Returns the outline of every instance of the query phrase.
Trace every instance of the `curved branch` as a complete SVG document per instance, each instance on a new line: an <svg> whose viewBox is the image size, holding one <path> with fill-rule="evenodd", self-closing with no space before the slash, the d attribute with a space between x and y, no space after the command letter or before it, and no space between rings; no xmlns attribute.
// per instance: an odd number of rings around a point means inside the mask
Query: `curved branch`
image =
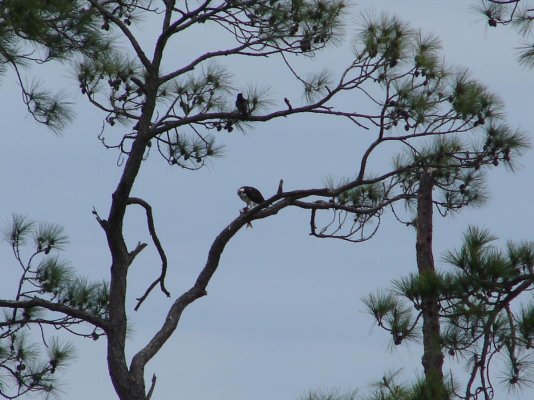
<svg viewBox="0 0 534 400"><path fill-rule="evenodd" d="M207 294L206 290L210 280L217 269L223 251L225 247L230 240L247 222L248 214L242 214L233 220L227 227L222 230L212 243L206 262L195 283L189 290L184 293L173 303L161 328L154 336L145 347L138 352L133 358L131 363L130 370L133 376L142 379L145 365L162 347L176 329L182 313L188 305Z"/></svg>
<svg viewBox="0 0 534 400"><path fill-rule="evenodd" d="M170 297L170 293L165 286L165 280L168 264L167 257L156 232L153 219L152 208L147 202L140 198L135 197L131 197L127 200L127 204L134 204L139 205L145 209L148 227L151 237L161 259L162 263L160 276L151 284L143 296L137 299L138 302L134 309L137 311L152 289L159 283L162 292L168 297Z"/></svg>

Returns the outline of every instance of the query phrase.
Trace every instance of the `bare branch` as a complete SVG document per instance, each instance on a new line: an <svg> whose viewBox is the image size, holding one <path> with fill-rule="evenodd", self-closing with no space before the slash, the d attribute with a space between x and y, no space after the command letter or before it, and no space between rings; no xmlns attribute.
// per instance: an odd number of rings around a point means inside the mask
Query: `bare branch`
<svg viewBox="0 0 534 400"><path fill-rule="evenodd" d="M150 400L152 396L153 392L155 388L156 382L157 379L155 374L153 374L151 382L151 385L147 394L146 399L146 400Z"/></svg>
<svg viewBox="0 0 534 400"><path fill-rule="evenodd" d="M156 232L153 217L151 206L145 201L139 198L134 197L130 197L127 201L128 204L135 204L139 205L145 209L148 227L151 237L160 257L162 263L160 276L150 285L148 289L142 297L137 299L138 302L134 310L138 310L143 301L144 301L154 286L159 282L161 290L167 297L170 297L170 293L165 286L165 280L168 264L167 257ZM139 250L140 252L144 246ZM134 256L130 257L133 259Z"/></svg>

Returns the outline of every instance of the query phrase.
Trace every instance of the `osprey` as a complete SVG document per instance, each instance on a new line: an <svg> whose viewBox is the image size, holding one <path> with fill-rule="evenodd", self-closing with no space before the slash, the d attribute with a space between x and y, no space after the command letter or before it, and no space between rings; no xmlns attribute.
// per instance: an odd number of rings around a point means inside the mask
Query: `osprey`
<svg viewBox="0 0 534 400"><path fill-rule="evenodd" d="M260 191L253 187L248 186L244 186L239 189L237 193L240 198L247 204L245 211L249 211L247 210L259 204L264 202L265 200Z"/></svg>
<svg viewBox="0 0 534 400"><path fill-rule="evenodd" d="M248 205L240 213L244 213L248 212L250 208L252 208L257 205L264 202L265 200L260 191L253 187L248 186L244 186L239 188L237 193L241 200L242 200ZM250 220L247 224L247 228L253 228Z"/></svg>

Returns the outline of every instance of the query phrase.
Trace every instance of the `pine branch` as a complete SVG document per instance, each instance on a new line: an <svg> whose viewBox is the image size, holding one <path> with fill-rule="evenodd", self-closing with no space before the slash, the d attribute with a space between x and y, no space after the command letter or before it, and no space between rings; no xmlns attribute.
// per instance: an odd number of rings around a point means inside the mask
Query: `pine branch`
<svg viewBox="0 0 534 400"><path fill-rule="evenodd" d="M0 307L12 309L31 309L36 307L40 307L51 311L60 313L76 319L82 321L89 323L101 329L106 333L109 329L109 321L103 319L95 316L94 314L65 305L37 298L34 298L29 300L21 300L17 301L0 299Z"/></svg>

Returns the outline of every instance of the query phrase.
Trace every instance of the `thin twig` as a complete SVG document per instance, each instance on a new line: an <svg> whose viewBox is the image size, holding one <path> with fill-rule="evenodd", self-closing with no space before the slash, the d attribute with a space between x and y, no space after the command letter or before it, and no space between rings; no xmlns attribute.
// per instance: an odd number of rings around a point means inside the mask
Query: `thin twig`
<svg viewBox="0 0 534 400"><path fill-rule="evenodd" d="M148 393L146 397L146 400L150 400L152 396L155 387L156 381L157 379L155 374L154 373L151 381L151 385L149 389Z"/></svg>

